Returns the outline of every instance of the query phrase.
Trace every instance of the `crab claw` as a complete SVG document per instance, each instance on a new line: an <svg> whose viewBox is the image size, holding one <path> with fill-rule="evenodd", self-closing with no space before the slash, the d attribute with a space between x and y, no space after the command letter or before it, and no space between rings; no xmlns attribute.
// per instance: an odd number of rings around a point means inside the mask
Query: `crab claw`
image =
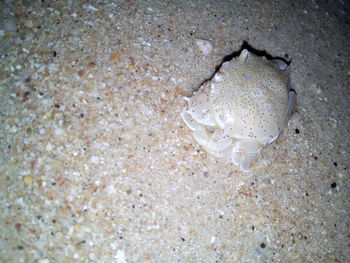
<svg viewBox="0 0 350 263"><path fill-rule="evenodd" d="M236 152L232 151L231 154L231 158L234 164L240 167L240 169L244 172L248 172L250 169L255 159L257 158L258 154L250 153Z"/></svg>
<svg viewBox="0 0 350 263"><path fill-rule="evenodd" d="M261 144L254 140L240 140L235 143L232 149L231 155L231 159L233 163L240 167L241 171L248 172L250 169L254 160L256 159L261 149Z"/></svg>
<svg viewBox="0 0 350 263"><path fill-rule="evenodd" d="M188 127L193 131L197 130L202 128L202 125L198 124L187 111L181 113L181 117Z"/></svg>
<svg viewBox="0 0 350 263"><path fill-rule="evenodd" d="M216 130L211 136L207 143L204 147L206 151L207 151L214 156L218 158L221 158L229 155L231 151L232 147L232 140L229 135L224 131L226 130Z"/></svg>

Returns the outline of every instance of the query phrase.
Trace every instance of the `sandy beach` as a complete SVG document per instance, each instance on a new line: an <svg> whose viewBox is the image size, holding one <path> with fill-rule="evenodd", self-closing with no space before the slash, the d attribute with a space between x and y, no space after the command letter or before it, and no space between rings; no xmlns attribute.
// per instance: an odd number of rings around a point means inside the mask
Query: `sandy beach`
<svg viewBox="0 0 350 263"><path fill-rule="evenodd" d="M60 263L64 262L109 263L155 262L208 263L238 262L251 263L350 263L350 165L350 34L349 3L345 1L158 1L6 1L0 2L0 212L0 263ZM249 172L243 173L233 163L209 155L195 141L180 115L187 105L182 97L190 97L204 81L212 76L225 57L241 50L243 42L255 50L290 62L292 87L297 93L297 107L279 139L265 147ZM200 45L205 42L209 48Z"/></svg>

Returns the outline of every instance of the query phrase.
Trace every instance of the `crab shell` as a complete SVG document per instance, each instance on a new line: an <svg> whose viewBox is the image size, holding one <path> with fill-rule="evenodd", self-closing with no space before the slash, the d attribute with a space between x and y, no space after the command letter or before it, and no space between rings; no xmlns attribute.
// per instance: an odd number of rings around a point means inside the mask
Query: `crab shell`
<svg viewBox="0 0 350 263"><path fill-rule="evenodd" d="M180 115L191 130L196 141L208 152L217 157L230 156L231 160L244 171L248 171L263 146L276 140L283 129L296 104L296 93L289 88L289 82L288 65L282 60L269 60L264 57L257 56L244 49L239 57L227 62L223 63L220 69L211 80L202 85L192 98L184 98L188 103L188 109Z"/></svg>

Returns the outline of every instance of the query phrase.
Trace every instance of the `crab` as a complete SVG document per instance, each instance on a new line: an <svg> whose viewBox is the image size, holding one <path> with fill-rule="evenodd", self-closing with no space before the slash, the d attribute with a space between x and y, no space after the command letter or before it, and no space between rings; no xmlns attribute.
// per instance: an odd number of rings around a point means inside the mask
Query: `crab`
<svg viewBox="0 0 350 263"><path fill-rule="evenodd" d="M195 141L200 145L210 154L218 158L227 157L244 172L249 171L263 146L273 142L278 138L286 124L296 104L296 92L290 88L289 71L289 65L281 59L269 60L265 57L261 57L243 49L238 57L223 63L211 80L205 82L191 98L184 98L188 104L188 108L180 114L183 120L192 132Z"/></svg>

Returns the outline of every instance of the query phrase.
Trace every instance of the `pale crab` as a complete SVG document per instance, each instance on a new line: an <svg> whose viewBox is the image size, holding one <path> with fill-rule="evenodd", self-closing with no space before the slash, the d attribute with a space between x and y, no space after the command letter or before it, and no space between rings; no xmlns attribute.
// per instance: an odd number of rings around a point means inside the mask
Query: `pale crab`
<svg viewBox="0 0 350 263"><path fill-rule="evenodd" d="M289 66L282 60L268 60L267 58L258 56L245 49L243 49L238 57L223 63L221 67L211 80L205 82L191 98L184 98L188 103L188 109L181 114L182 119L192 131L194 139L210 154L219 158L228 156L242 171L249 171L253 163L263 146L276 140L282 131L296 104L296 92L290 88L289 79Z"/></svg>

